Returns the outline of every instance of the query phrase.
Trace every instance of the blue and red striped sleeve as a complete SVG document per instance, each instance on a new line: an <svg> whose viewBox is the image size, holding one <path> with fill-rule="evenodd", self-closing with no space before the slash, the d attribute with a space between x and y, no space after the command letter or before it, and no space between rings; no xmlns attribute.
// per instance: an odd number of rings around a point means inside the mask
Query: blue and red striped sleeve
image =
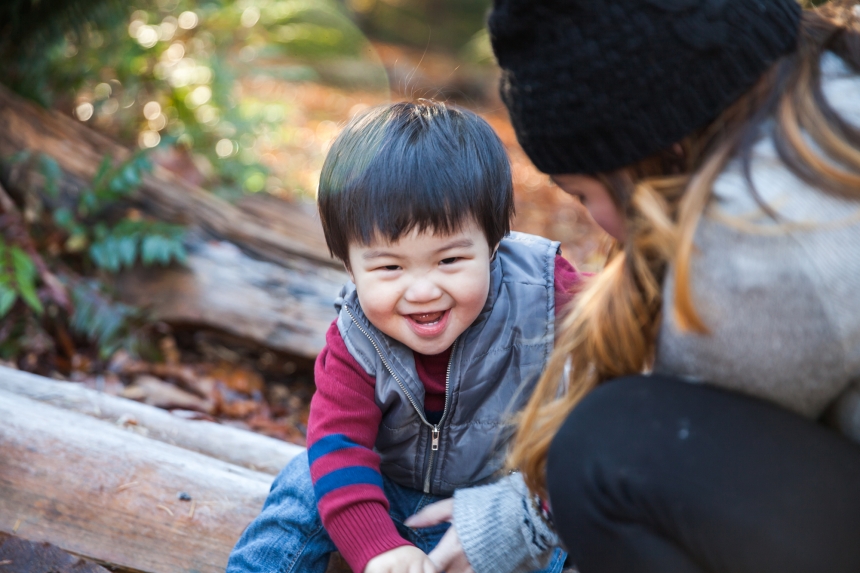
<svg viewBox="0 0 860 573"><path fill-rule="evenodd" d="M308 430L308 456L318 508L323 524L344 558L354 571L361 573L370 559L384 552L409 543L399 535L388 513L389 504L383 490L379 456L373 449L381 419L381 413L374 399L375 380L351 356L334 322L326 333L326 345L318 357L315 366L316 391L311 402Z"/></svg>

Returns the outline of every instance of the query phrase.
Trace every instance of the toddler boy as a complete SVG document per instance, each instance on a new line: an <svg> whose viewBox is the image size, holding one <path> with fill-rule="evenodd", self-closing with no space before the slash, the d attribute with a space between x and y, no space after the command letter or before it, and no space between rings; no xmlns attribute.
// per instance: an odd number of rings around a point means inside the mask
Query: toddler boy
<svg viewBox="0 0 860 573"><path fill-rule="evenodd" d="M355 573L409 571L432 573L437 570L427 556L449 525L417 530L402 525L404 520L428 504L452 495L454 490L492 481L503 466L510 416L524 405L552 350L555 315L581 277L558 253L559 244L539 237L509 232L514 209L510 168L505 149L489 125L473 113L434 102L421 101L374 108L351 121L331 146L321 173L318 206L328 246L351 275L335 304L339 315L330 328L315 367L316 392L311 403L307 455L296 458L277 477L261 514L246 530L231 555L228 571L324 572L331 552L338 549ZM558 550L546 571L561 571L562 554Z"/></svg>

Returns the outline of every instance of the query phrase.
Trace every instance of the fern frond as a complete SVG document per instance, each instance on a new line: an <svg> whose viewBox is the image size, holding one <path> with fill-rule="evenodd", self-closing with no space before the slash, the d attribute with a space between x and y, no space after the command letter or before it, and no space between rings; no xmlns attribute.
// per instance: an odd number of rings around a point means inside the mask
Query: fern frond
<svg viewBox="0 0 860 573"><path fill-rule="evenodd" d="M114 301L102 291L97 281L83 281L72 286L71 293L75 309L70 321L71 329L97 343L102 357L107 357L120 346L133 344L132 322L139 318L140 311L134 307Z"/></svg>
<svg viewBox="0 0 860 573"><path fill-rule="evenodd" d="M44 311L43 306L37 295L36 285L37 273L35 265L30 257L18 247L13 245L7 245L0 237L0 317L5 316L20 296L22 301L39 315Z"/></svg>
<svg viewBox="0 0 860 573"><path fill-rule="evenodd" d="M89 249L90 256L97 266L110 272L117 272L123 268L130 268L139 260L145 267L155 263L166 265L174 261L182 263L186 258L186 251L183 244L185 229L181 226L160 222L123 220L110 230L103 226Z"/></svg>

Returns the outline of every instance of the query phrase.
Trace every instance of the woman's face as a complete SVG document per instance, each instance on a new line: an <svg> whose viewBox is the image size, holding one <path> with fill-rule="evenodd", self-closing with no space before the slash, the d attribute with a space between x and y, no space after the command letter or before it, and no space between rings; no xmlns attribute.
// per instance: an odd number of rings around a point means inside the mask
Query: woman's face
<svg viewBox="0 0 860 573"><path fill-rule="evenodd" d="M621 213L604 184L594 177L578 174L551 175L552 180L565 192L579 200L597 224L616 240L623 241L625 232L624 221Z"/></svg>

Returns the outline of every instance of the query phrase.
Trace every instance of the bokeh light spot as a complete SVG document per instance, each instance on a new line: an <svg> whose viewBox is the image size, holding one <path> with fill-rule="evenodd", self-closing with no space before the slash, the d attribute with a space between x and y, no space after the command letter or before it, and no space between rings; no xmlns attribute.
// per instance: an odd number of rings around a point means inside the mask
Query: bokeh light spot
<svg viewBox="0 0 860 573"><path fill-rule="evenodd" d="M140 45L145 48L150 48L156 45L159 39L159 35L154 27L147 25L141 25L139 28L135 37Z"/></svg>
<svg viewBox="0 0 860 573"><path fill-rule="evenodd" d="M90 102L85 102L78 105L75 109L75 113L78 119L82 121L88 121L93 115L94 111L94 107Z"/></svg>
<svg viewBox="0 0 860 573"><path fill-rule="evenodd" d="M250 192L255 193L261 191L264 187L266 183L266 176L262 173L258 172L254 172L246 178L245 183L245 188Z"/></svg>
<svg viewBox="0 0 860 573"><path fill-rule="evenodd" d="M143 110L144 117L148 120L153 120L161 115L161 107L159 103L155 101L150 101L144 105Z"/></svg>
<svg viewBox="0 0 860 573"><path fill-rule="evenodd" d="M166 57L169 61L173 62L177 62L183 58L185 54L185 49L184 45L180 42L173 42L164 53L164 57Z"/></svg>
<svg viewBox="0 0 860 573"><path fill-rule="evenodd" d="M218 156L223 158L232 155L235 149L234 144L230 139L225 138L218 141L216 145L215 151Z"/></svg>
<svg viewBox="0 0 860 573"><path fill-rule="evenodd" d="M110 115L118 111L119 107L119 101L115 98L109 98L103 103L101 108L101 112L105 114Z"/></svg>
<svg viewBox="0 0 860 573"><path fill-rule="evenodd" d="M164 17L164 19L159 27L158 26L159 39L163 41L168 41L172 39L177 29L178 25L177 19L171 16Z"/></svg>
<svg viewBox="0 0 860 573"><path fill-rule="evenodd" d="M93 94L96 99L104 99L108 98L112 94L112 90L111 86L107 83L100 83L96 85L93 91Z"/></svg>
<svg viewBox="0 0 860 573"><path fill-rule="evenodd" d="M184 11L179 15L178 19L178 26L183 29L188 30L192 29L196 27L199 21L199 19L196 13L192 11Z"/></svg>
<svg viewBox="0 0 860 573"><path fill-rule="evenodd" d="M189 108L193 109L206 103L211 99L212 91L209 86L202 85L196 88L185 97L185 103Z"/></svg>
<svg viewBox="0 0 860 573"><path fill-rule="evenodd" d="M143 130L139 135L138 141L141 148L152 148L158 145L161 141L161 137L159 133L155 131L151 130Z"/></svg>
<svg viewBox="0 0 860 573"><path fill-rule="evenodd" d="M252 27L259 21L260 17L260 10L255 6L250 6L243 11L240 21L243 26L248 28Z"/></svg>
<svg viewBox="0 0 860 573"><path fill-rule="evenodd" d="M148 125L151 130L156 131L160 131L166 127L167 123L167 119L164 114L160 114L154 118L148 121Z"/></svg>

